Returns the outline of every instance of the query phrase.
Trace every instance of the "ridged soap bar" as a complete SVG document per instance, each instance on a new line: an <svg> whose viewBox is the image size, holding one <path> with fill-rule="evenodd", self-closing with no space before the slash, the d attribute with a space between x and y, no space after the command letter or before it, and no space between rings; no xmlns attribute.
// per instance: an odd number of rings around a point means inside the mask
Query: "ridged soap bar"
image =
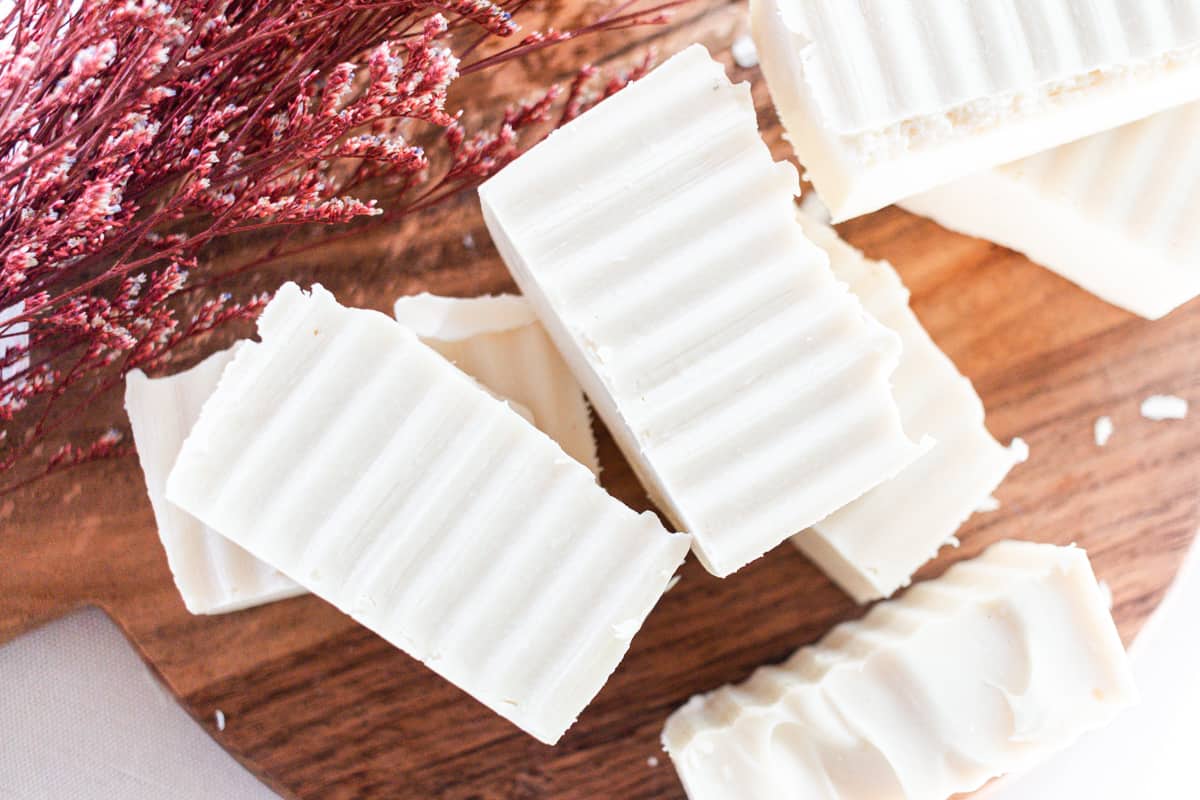
<svg viewBox="0 0 1200 800"><path fill-rule="evenodd" d="M949 229L991 240L1018 251L1111 303L1149 318L1158 318L1200 294L1200 103L1194 103L994 169L984 171L901 202L903 208L931 218Z"/></svg>
<svg viewBox="0 0 1200 800"><path fill-rule="evenodd" d="M866 213L955 179L1154 114L1200 97L1200 3L1192 0L884 0L750 0L752 26L762 69L779 115L798 156L836 221Z"/></svg>
<svg viewBox="0 0 1200 800"><path fill-rule="evenodd" d="M166 479L183 442L233 354L233 349L215 354L191 369L166 378L150 379L135 369L126 381L126 406L161 539L175 581L188 610L196 614L225 613L304 593L302 587L168 502L163 495ZM445 298L424 294L399 299L395 305L398 320L489 390L512 405L594 473L599 473L588 410L582 391L522 297Z"/></svg>
<svg viewBox="0 0 1200 800"><path fill-rule="evenodd" d="M806 239L793 213L799 178L790 164L774 162L760 137L748 85L732 85L704 48L696 44L551 135L479 188L484 218L501 255L653 499L679 527L692 533L697 554L710 573L726 576L898 472L922 451L904 434L888 380L899 358L899 339L869 316L831 272L826 254Z"/></svg>
<svg viewBox="0 0 1200 800"><path fill-rule="evenodd" d="M328 601L543 742L555 743L610 675L686 553L690 537L666 532L652 513L636 514L597 486L592 473L536 428L392 319L376 312L343 308L319 285L308 294L286 283L261 315L258 328L262 342L244 345L227 368L187 439L167 483L168 499Z"/></svg>
<svg viewBox="0 0 1200 800"><path fill-rule="evenodd" d="M1085 553L1080 549L1020 542L1001 542L976 559L950 568L942 578L916 585L899 599L878 604L860 621L839 625L817 645L801 649L783 665L762 667L745 683L693 698L667 720L663 740L691 800L776 800L782 796L817 800L939 800L978 788L994 776L1030 767L1105 723L1136 700L1129 662Z"/></svg>
<svg viewBox="0 0 1200 800"><path fill-rule="evenodd" d="M427 344L497 395L528 410L534 424L556 441L566 453L598 474L599 467L589 410L581 388L523 296L508 295L456 298L422 294L398 298L394 306L395 317Z"/></svg>
<svg viewBox="0 0 1200 800"><path fill-rule="evenodd" d="M793 538L793 542L859 603L888 596L909 582L914 572L948 543L961 525L986 500L1016 462L1016 456L992 437L984 424L984 407L970 382L932 340L908 305L909 293L890 264L868 259L838 236L834 230L802 214L798 216L808 238L828 253L833 271L861 301L869 313L900 336L904 350L891 382L905 429L910 435L932 437L937 445L894 477Z"/></svg>
<svg viewBox="0 0 1200 800"><path fill-rule="evenodd" d="M186 438L224 370L237 351L237 346L214 354L190 369L165 378L150 379L138 369L126 376L125 404L160 538L173 578L187 609L194 614L226 613L303 593L304 589L275 569L268 566L166 499L164 494L167 477Z"/></svg>

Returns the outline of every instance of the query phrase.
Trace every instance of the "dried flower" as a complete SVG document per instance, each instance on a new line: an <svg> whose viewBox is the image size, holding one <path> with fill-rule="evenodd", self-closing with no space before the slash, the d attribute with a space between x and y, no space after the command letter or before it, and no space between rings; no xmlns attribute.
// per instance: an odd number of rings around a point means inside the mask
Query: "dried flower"
<svg viewBox="0 0 1200 800"><path fill-rule="evenodd" d="M182 0L168 4L155 0L17 0L0 23L0 423L0 474L9 477L0 494L55 469L126 452L120 433L111 431L88 445L62 444L41 464L35 457L78 411L121 382L129 369L161 369L180 345L230 322L255 318L268 297L234 298L220 291L220 280L295 253L282 243L268 253L215 275L207 249L229 235L285 227L387 223L478 183L550 130L642 73L645 65L589 94L593 69L585 66L565 90L554 86L507 112L494 130L467 130L458 111L447 110L447 94L457 76L490 68L586 33L660 22L666 9L682 0L638 10L627 2L583 29L529 34L509 47L491 46L518 31L513 15L525 0ZM322 227L302 248L322 247L356 231Z"/></svg>

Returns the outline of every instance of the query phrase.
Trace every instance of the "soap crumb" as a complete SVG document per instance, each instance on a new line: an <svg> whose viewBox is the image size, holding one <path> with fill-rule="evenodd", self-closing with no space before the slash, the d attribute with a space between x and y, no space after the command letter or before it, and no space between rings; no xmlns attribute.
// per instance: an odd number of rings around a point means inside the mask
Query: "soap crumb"
<svg viewBox="0 0 1200 800"><path fill-rule="evenodd" d="M989 496L980 501L976 508L976 512L981 513L993 512L1000 508L1000 501L993 496Z"/></svg>
<svg viewBox="0 0 1200 800"><path fill-rule="evenodd" d="M218 731L224 731L226 727L226 718L224 713L221 709L217 709L214 715L215 723Z"/></svg>
<svg viewBox="0 0 1200 800"><path fill-rule="evenodd" d="M816 194L810 191L803 194L799 203L799 210L808 217L822 224L829 224L832 218L828 209Z"/></svg>
<svg viewBox="0 0 1200 800"><path fill-rule="evenodd" d="M1144 399L1141 405L1141 415L1147 419L1158 421L1173 419L1184 419L1188 412L1188 403L1186 399L1170 395L1153 395Z"/></svg>
<svg viewBox="0 0 1200 800"><path fill-rule="evenodd" d="M736 64L742 68L752 68L758 65L759 59L755 43L749 34L743 34L734 41L731 46L731 53Z"/></svg>
<svg viewBox="0 0 1200 800"><path fill-rule="evenodd" d="M1110 416L1101 416L1094 421L1094 437L1096 445L1102 447L1108 443L1112 435L1114 427Z"/></svg>
<svg viewBox="0 0 1200 800"><path fill-rule="evenodd" d="M666 585L663 593L669 592L671 590L678 584L681 579L680 575L676 574L670 579Z"/></svg>
<svg viewBox="0 0 1200 800"><path fill-rule="evenodd" d="M653 756L647 758L646 762L649 767L653 768L659 766L659 761L657 757Z"/></svg>
<svg viewBox="0 0 1200 800"><path fill-rule="evenodd" d="M1113 595L1110 586L1105 580L1102 579L1098 581L1098 586L1107 609L1112 610L1113 606Z"/></svg>
<svg viewBox="0 0 1200 800"><path fill-rule="evenodd" d="M639 623L637 619L632 618L623 621L612 626L612 630L617 638L625 640L631 640L637 632L639 627Z"/></svg>
<svg viewBox="0 0 1200 800"><path fill-rule="evenodd" d="M462 243L465 249L474 249L476 245L475 241L473 237L472 233L468 232L463 235L462 239Z"/></svg>
<svg viewBox="0 0 1200 800"><path fill-rule="evenodd" d="M961 542L956 535L951 535L944 543L945 546L949 546L955 548L960 548Z"/></svg>
<svg viewBox="0 0 1200 800"><path fill-rule="evenodd" d="M1020 437L1014 437L1009 446L1009 450L1017 464L1023 463L1028 460L1030 453L1030 448L1024 439Z"/></svg>

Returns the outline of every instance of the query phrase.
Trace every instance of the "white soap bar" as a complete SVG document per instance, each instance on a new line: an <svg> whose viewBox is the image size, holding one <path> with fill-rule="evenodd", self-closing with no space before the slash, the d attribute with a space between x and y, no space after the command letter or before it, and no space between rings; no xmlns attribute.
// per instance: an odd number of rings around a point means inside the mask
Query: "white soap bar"
<svg viewBox="0 0 1200 800"><path fill-rule="evenodd" d="M834 274L856 294L871 315L898 334L904 344L900 362L892 378L893 392L900 409L904 429L911 435L933 438L937 446L894 477L792 539L794 543L859 603L888 596L909 582L913 573L950 541L960 526L989 496L1015 463L1014 455L991 436L984 425L984 406L970 383L935 344L908 305L909 293L889 263L869 260L828 227L799 214L806 236L829 254Z"/></svg>
<svg viewBox="0 0 1200 800"><path fill-rule="evenodd" d="M866 213L955 179L1154 114L1200 97L1200 0L873 0L864 3L829 0L750 0L751 22L764 76L785 129L818 192L838 221Z"/></svg>
<svg viewBox="0 0 1200 800"><path fill-rule="evenodd" d="M166 479L188 434L225 368L236 352L237 346L214 354L192 368L169 377L150 379L138 369L129 373L126 379L125 404L158 530L174 580L187 609L194 614L225 613L301 594L305 590L281 573L257 559L164 498Z"/></svg>
<svg viewBox="0 0 1200 800"><path fill-rule="evenodd" d="M234 351L218 352L195 368L164 379L149 379L140 371L131 372L126 383L126 406L167 560L187 609L196 614L224 613L304 593L302 587L166 501L162 490L180 447ZM458 299L421 294L396 301L396 317L425 341L543 430L594 473L599 471L589 414L582 392L522 297L510 296Z"/></svg>
<svg viewBox="0 0 1200 800"><path fill-rule="evenodd" d="M709 572L724 577L901 470L922 451L905 436L887 380L899 357L899 339L865 314L857 300L832 276L825 253L806 240L793 213L799 178L790 164L774 162L759 135L748 85L731 85L720 65L698 44L671 58L648 75L549 136L479 188L485 222L514 276L652 497L679 527L692 533L697 554Z"/></svg>
<svg viewBox="0 0 1200 800"><path fill-rule="evenodd" d="M994 241L1016 250L1111 303L1149 318L1158 318L1200 294L1200 102L1192 104L1007 165L979 173L901 202L905 209L931 218L949 229Z"/></svg>
<svg viewBox="0 0 1200 800"><path fill-rule="evenodd" d="M554 743L602 686L687 552L689 536L667 533L652 513L636 514L598 487L591 472L538 430L394 321L376 312L342 308L320 285L307 294L291 283L281 287L258 321L261 343L245 345L227 368L184 445L167 483L167 498L308 588L545 743Z"/></svg>
<svg viewBox="0 0 1200 800"><path fill-rule="evenodd" d="M899 599L878 604L860 621L839 625L817 645L801 649L783 665L762 667L746 682L693 698L668 719L662 739L692 800L774 800L782 796L819 800L944 800L955 793L973 791L996 775L1028 768L1108 721L1137 698L1129 663L1084 551L1025 542L1002 542L977 559L954 566L942 578L916 585Z"/></svg>
<svg viewBox="0 0 1200 800"><path fill-rule="evenodd" d="M431 347L497 395L528 409L534 424L554 440L571 456L598 474L599 466L588 408L583 392L524 298L516 295L453 298L424 294L398 298L393 309L397 319Z"/></svg>

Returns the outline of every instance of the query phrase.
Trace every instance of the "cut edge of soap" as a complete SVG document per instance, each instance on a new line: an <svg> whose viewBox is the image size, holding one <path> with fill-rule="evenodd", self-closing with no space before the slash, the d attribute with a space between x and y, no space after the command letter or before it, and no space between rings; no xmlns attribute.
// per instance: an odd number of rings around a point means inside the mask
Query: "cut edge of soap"
<svg viewBox="0 0 1200 800"><path fill-rule="evenodd" d="M443 296L424 292L400 297L394 302L393 312L397 321L410 329L420 338L447 341L457 341L484 334L506 331L537 323L537 317L525 297L513 294L492 295L464 298Z"/></svg>

